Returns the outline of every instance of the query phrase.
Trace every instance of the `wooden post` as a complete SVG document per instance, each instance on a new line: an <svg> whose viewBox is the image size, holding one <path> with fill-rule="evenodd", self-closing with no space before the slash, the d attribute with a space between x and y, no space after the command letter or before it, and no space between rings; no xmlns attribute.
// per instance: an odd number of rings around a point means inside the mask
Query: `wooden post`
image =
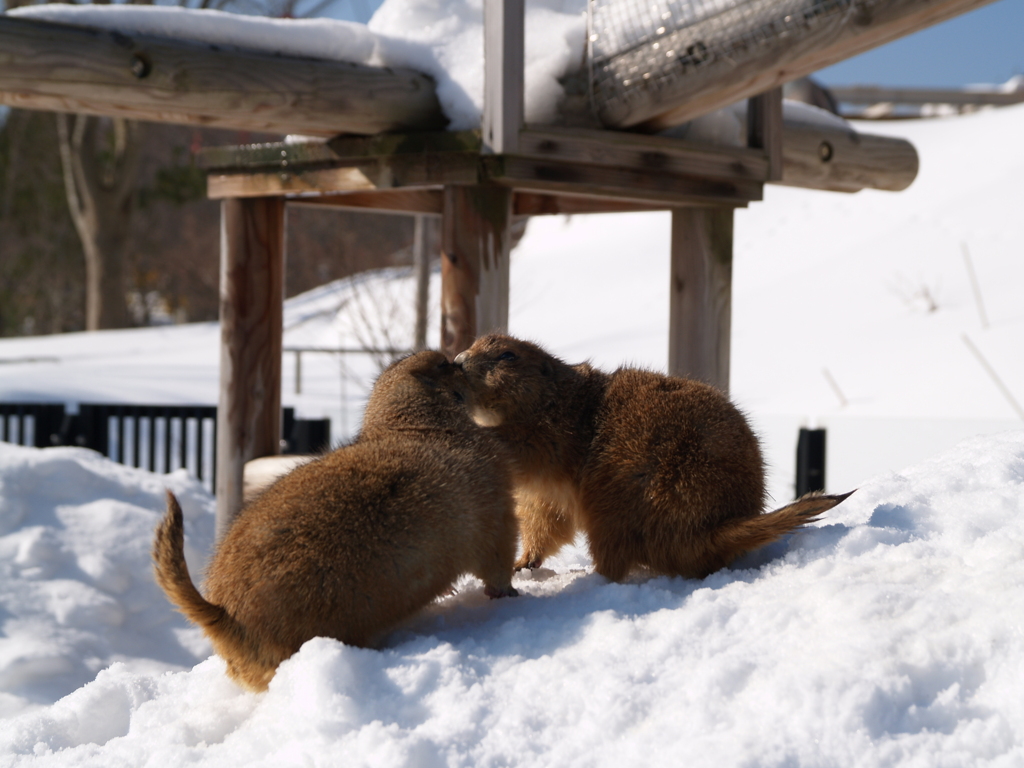
<svg viewBox="0 0 1024 768"><path fill-rule="evenodd" d="M669 353L668 371L671 375L695 378L711 384L728 394L730 341L733 212L731 208L694 208L675 208L672 216Z"/></svg>
<svg viewBox="0 0 1024 768"><path fill-rule="evenodd" d="M776 87L748 99L747 114L747 127L748 147L764 149L768 162L768 181L780 181L783 177L783 96L781 87Z"/></svg>
<svg viewBox="0 0 1024 768"><path fill-rule="evenodd" d="M284 282L285 204L283 198L225 199L222 204L220 295L221 349L217 435L216 532L219 541L243 503L243 465L251 459L280 453L281 431L281 377Z"/></svg>
<svg viewBox="0 0 1024 768"><path fill-rule="evenodd" d="M497 154L517 152L518 135L523 122L524 55L524 0L487 0L484 4L484 103L482 125L484 151Z"/></svg>
<svg viewBox="0 0 1024 768"><path fill-rule="evenodd" d="M413 265L416 278L416 313L414 333L414 349L418 351L426 349L427 341L427 326L429 297L430 261L427 249L427 225L426 216L417 213L414 218L413 253Z"/></svg>
<svg viewBox="0 0 1024 768"><path fill-rule="evenodd" d="M506 332L508 323L509 266L509 229L512 207L512 191L505 187L478 185L474 186L449 186L445 188L442 222L441 349L450 359L470 346L477 335L491 331Z"/></svg>

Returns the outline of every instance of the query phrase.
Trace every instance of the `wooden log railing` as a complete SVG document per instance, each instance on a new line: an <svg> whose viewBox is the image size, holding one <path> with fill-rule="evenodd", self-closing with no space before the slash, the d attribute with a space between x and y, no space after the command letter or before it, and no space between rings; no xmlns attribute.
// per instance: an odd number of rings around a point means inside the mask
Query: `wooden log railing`
<svg viewBox="0 0 1024 768"><path fill-rule="evenodd" d="M436 129L446 125L431 78L413 70L370 67L343 62L300 58L179 40L0 15L0 103L22 108L118 116L134 119L285 134L292 133L329 137L342 133L372 134L386 131Z"/></svg>

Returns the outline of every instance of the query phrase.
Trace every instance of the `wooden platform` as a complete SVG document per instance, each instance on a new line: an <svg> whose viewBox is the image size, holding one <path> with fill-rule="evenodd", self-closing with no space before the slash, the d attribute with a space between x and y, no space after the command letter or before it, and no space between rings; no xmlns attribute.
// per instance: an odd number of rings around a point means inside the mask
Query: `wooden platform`
<svg viewBox="0 0 1024 768"><path fill-rule="evenodd" d="M667 138L604 131L530 127L520 133L519 150L515 155L484 155L480 131L397 134L333 139L328 142L280 143L203 150L199 163L209 173L208 193L211 198L286 196L290 201L416 213L441 214L441 188L451 185L496 185L513 191L513 215L530 215L664 209L683 205L723 205L737 208L762 199L762 187L769 171L764 151L745 148L704 148Z"/></svg>

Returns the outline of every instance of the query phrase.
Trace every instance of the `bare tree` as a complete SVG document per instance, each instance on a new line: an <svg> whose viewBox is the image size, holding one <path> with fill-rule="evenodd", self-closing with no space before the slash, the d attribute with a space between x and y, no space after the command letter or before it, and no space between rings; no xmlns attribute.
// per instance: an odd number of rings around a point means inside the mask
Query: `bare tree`
<svg viewBox="0 0 1024 768"><path fill-rule="evenodd" d="M69 209L84 250L86 270L86 330L127 327L130 323L127 309L125 272L135 197L139 154L139 123L119 118L104 118L58 113L57 118L59 145Z"/></svg>
<svg viewBox="0 0 1024 768"><path fill-rule="evenodd" d="M69 209L84 252L86 277L85 312L87 330L126 327L132 323L128 307L128 266L131 243L132 220L137 195L142 124L124 119L58 114L57 121L60 154ZM350 16L365 21L378 3L354 0L189 0L177 0L184 7L209 8L282 18L320 15L329 11L347 11ZM0 0L0 9L33 4L32 0ZM149 4L153 0L126 0L134 4ZM8 201L0 199L0 204L6 211ZM104 4L110 0L95 0Z"/></svg>

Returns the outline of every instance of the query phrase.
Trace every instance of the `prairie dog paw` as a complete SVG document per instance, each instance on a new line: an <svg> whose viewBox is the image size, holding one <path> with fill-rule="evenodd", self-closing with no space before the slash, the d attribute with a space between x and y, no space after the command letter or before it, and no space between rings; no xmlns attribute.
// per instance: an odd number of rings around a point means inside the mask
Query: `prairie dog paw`
<svg viewBox="0 0 1024 768"><path fill-rule="evenodd" d="M485 595L493 599L505 597L514 597L519 595L518 591L510 585L504 588L500 588L490 585L486 585L484 589Z"/></svg>

